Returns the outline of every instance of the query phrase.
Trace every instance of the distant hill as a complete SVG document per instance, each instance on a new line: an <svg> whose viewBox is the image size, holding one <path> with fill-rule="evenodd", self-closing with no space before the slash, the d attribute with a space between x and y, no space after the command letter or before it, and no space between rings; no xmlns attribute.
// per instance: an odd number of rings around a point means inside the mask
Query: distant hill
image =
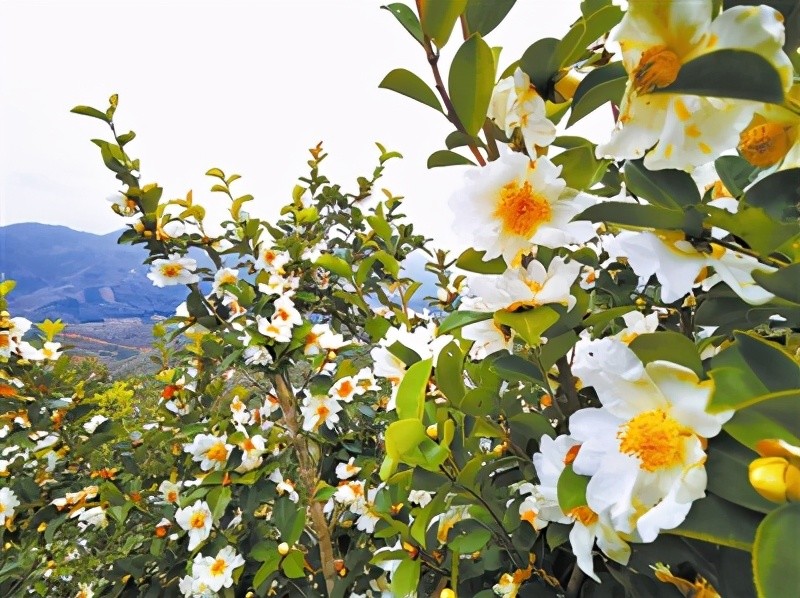
<svg viewBox="0 0 800 598"><path fill-rule="evenodd" d="M32 223L24 223L0 227L0 271L5 279L14 279L18 285L8 298L12 313L36 320L60 318L67 323L92 322L118 318L149 318L154 315L173 315L176 306L186 297L186 289L182 287L156 288L146 276L149 268L141 263L145 254L141 246L117 245L118 232L102 235L76 231L66 227Z"/></svg>

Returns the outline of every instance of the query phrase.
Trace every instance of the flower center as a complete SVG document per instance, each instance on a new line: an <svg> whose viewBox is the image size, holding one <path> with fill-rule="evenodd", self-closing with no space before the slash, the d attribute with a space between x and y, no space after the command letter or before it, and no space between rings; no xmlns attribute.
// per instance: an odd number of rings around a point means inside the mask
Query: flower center
<svg viewBox="0 0 800 598"><path fill-rule="evenodd" d="M209 460L213 460L223 462L227 460L228 456L228 452L226 447L224 443L218 442L210 447L207 452L206 456Z"/></svg>
<svg viewBox="0 0 800 598"><path fill-rule="evenodd" d="M353 384L349 380L345 380L340 386L337 393L341 398L345 398L352 394L354 390Z"/></svg>
<svg viewBox="0 0 800 598"><path fill-rule="evenodd" d="M636 91L641 94L650 92L657 88L665 87L674 82L681 67L680 60L676 54L665 46L657 46L648 49L642 55L638 64L633 73L633 84Z"/></svg>
<svg viewBox="0 0 800 598"><path fill-rule="evenodd" d="M161 269L162 275L169 278L173 278L179 276L184 267L178 264L171 263L163 265Z"/></svg>
<svg viewBox="0 0 800 598"><path fill-rule="evenodd" d="M777 163L789 152L790 144L789 136L785 127L779 123L769 122L749 128L740 135L740 141L738 148L743 158L753 165L760 167L768 167Z"/></svg>
<svg viewBox="0 0 800 598"><path fill-rule="evenodd" d="M598 515L587 506L585 505L573 509L567 514L575 520L581 522L583 525L588 526L594 523L598 520Z"/></svg>
<svg viewBox="0 0 800 598"><path fill-rule="evenodd" d="M171 490L167 492L166 497L167 502L177 502L178 498L178 492L174 490Z"/></svg>
<svg viewBox="0 0 800 598"><path fill-rule="evenodd" d="M245 451L252 451L256 448L253 442L250 438L247 438L243 441L242 445L242 449Z"/></svg>
<svg viewBox="0 0 800 598"><path fill-rule="evenodd" d="M499 200L493 215L501 220L504 232L530 238L541 224L550 220L552 216L552 207L545 197L533 191L531 184L527 181L521 186L515 181L504 186L500 192Z"/></svg>
<svg viewBox="0 0 800 598"><path fill-rule="evenodd" d="M620 441L620 451L636 457L641 461L640 465L641 469L651 472L669 468L682 463L685 457L685 439L693 433L661 409L641 413L621 426L617 436Z"/></svg>
<svg viewBox="0 0 800 598"><path fill-rule="evenodd" d="M536 510L532 509L525 510L520 516L521 520L526 521L532 526L535 527L534 522L538 514Z"/></svg>
<svg viewBox="0 0 800 598"><path fill-rule="evenodd" d="M199 529L204 527L206 518L205 513L201 512L197 512L191 515L190 522L190 527L195 529Z"/></svg>
<svg viewBox="0 0 800 598"><path fill-rule="evenodd" d="M318 406L316 412L319 417L320 422L325 421L330 414L330 409L325 405L323 404Z"/></svg>
<svg viewBox="0 0 800 598"><path fill-rule="evenodd" d="M226 561L221 558L217 558L211 566L210 569L211 574L216 576L223 575L226 569Z"/></svg>

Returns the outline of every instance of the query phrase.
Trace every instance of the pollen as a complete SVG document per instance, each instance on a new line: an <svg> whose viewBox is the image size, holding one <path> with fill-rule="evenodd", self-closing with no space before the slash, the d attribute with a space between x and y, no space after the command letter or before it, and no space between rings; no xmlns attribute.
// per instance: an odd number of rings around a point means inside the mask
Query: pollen
<svg viewBox="0 0 800 598"><path fill-rule="evenodd" d="M530 509L523 512L520 517L522 521L526 521L535 528L534 522L537 516L537 512L533 509Z"/></svg>
<svg viewBox="0 0 800 598"><path fill-rule="evenodd" d="M205 526L206 515L202 512L197 512L191 515L190 522L190 527L194 529L199 529Z"/></svg>
<svg viewBox="0 0 800 598"><path fill-rule="evenodd" d="M227 461L228 456L228 452L225 444L221 442L217 442L209 448L205 456L210 460L218 461L222 462Z"/></svg>
<svg viewBox="0 0 800 598"><path fill-rule="evenodd" d="M693 434L690 430L683 426L661 409L641 413L630 420L622 426L617 436L620 441L620 451L636 457L641 461L640 465L641 469L651 472L670 468L683 462L685 457L685 439Z"/></svg>
<svg viewBox="0 0 800 598"><path fill-rule="evenodd" d="M350 380L346 380L342 382L337 391L338 396L342 398L346 398L352 394L354 390L354 386Z"/></svg>
<svg viewBox="0 0 800 598"><path fill-rule="evenodd" d="M512 234L528 238L532 236L541 224L550 221L552 214L552 208L547 198L533 190L530 183L526 181L522 186L515 181L504 186L500 192L494 216L501 220L503 231L507 234Z"/></svg>
<svg viewBox="0 0 800 598"><path fill-rule="evenodd" d="M583 525L588 526L594 523L598 520L598 515L587 506L583 505L573 509L567 514L575 520L581 522Z"/></svg>
<svg viewBox="0 0 800 598"><path fill-rule="evenodd" d="M788 153L791 144L787 130L782 124L774 122L769 122L749 128L740 135L740 141L738 148L743 158L747 160L752 165L763 168L771 166L777 163Z"/></svg>
<svg viewBox="0 0 800 598"><path fill-rule="evenodd" d="M323 405L318 406L316 410L317 415L319 416L320 422L325 421L330 414L330 409L326 405L322 404Z"/></svg>
<svg viewBox="0 0 800 598"><path fill-rule="evenodd" d="M681 66L679 57L665 46L657 46L648 49L643 53L637 66L633 73L633 82L635 90L640 94L652 92L654 89L666 87L675 81Z"/></svg>
<svg viewBox="0 0 800 598"><path fill-rule="evenodd" d="M180 264L172 263L168 263L161 266L161 271L162 275L168 278L173 278L179 276L183 269L183 268Z"/></svg>
<svg viewBox="0 0 800 598"><path fill-rule="evenodd" d="M224 558L217 558L211 566L210 569L211 574L216 576L224 574L227 564Z"/></svg>

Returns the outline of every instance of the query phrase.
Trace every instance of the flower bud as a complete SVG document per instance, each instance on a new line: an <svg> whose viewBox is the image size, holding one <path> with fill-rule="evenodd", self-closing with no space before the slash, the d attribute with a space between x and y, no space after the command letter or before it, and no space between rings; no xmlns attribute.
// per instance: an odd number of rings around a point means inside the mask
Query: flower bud
<svg viewBox="0 0 800 598"><path fill-rule="evenodd" d="M785 458L781 457L770 456L757 459L752 462L749 467L749 479L755 490L766 499L776 503L784 503L788 501L800 501L800 469Z"/></svg>
<svg viewBox="0 0 800 598"><path fill-rule="evenodd" d="M288 544L289 543L283 542L278 545L278 551L281 556L285 556L289 553L290 548Z"/></svg>
<svg viewBox="0 0 800 598"><path fill-rule="evenodd" d="M445 588L439 593L440 598L456 598L456 594L453 590L449 588Z"/></svg>
<svg viewBox="0 0 800 598"><path fill-rule="evenodd" d="M426 433L430 439L436 440L438 437L438 425L436 424L432 424L426 428Z"/></svg>

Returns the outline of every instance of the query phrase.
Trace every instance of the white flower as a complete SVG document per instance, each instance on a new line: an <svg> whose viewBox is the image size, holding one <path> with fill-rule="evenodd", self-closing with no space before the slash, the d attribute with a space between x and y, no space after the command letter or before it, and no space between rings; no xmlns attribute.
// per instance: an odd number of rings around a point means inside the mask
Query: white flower
<svg viewBox="0 0 800 598"><path fill-rule="evenodd" d="M755 166L769 169L769 172L800 167L800 84L795 84L787 95L788 104L793 106L792 110L782 106L771 104L765 104L745 131L741 133L738 148L742 157Z"/></svg>
<svg viewBox="0 0 800 598"><path fill-rule="evenodd" d="M355 397L364 393L365 389L357 384L355 379L350 376L346 376L336 381L329 391L330 396L336 400L340 400L348 403L352 402Z"/></svg>
<svg viewBox="0 0 800 598"><path fill-rule="evenodd" d="M361 471L361 467L355 465L354 462L355 458L351 457L347 463L340 463L336 466L335 471L337 477L341 480L345 480L350 478L357 474Z"/></svg>
<svg viewBox="0 0 800 598"><path fill-rule="evenodd" d="M347 344L344 340L343 335L334 333L327 324L314 324L306 336L304 342L304 355L316 355L325 350L336 350Z"/></svg>
<svg viewBox="0 0 800 598"><path fill-rule="evenodd" d="M198 434L192 442L184 445L184 452L191 453L193 461L200 463L200 466L203 471L208 471L212 469L219 470L223 469L234 446L226 443L227 435L219 437L209 434Z"/></svg>
<svg viewBox="0 0 800 598"><path fill-rule="evenodd" d="M282 274L284 273L283 267L289 262L290 257L287 253L267 247L262 243L259 247L257 260L255 260L254 267L271 273Z"/></svg>
<svg viewBox="0 0 800 598"><path fill-rule="evenodd" d="M339 413L343 409L333 397L320 395L314 395L303 399L301 410L303 418L303 429L307 431L317 430L323 424L330 429L333 429L335 423L339 421Z"/></svg>
<svg viewBox="0 0 800 598"><path fill-rule="evenodd" d="M333 497L335 501L349 507L357 503L362 504L365 499L365 482L362 480L354 480L348 482L342 483L337 487ZM362 510L358 505L353 512L359 512Z"/></svg>
<svg viewBox="0 0 800 598"><path fill-rule="evenodd" d="M178 254L171 254L168 259L157 259L152 262L150 271L146 276L153 281L154 286L162 287L183 284L187 285L199 282L200 278L195 272L197 265L196 260L186 257L182 257Z"/></svg>
<svg viewBox="0 0 800 598"><path fill-rule="evenodd" d="M713 267L715 275L703 281L705 290L720 282L724 282L747 303L757 305L770 301L774 296L756 284L752 276L753 269L772 273L776 268L762 264L755 258L730 250L711 241L711 253L702 253L691 244L680 231L645 231L639 232L623 231L614 239L607 240L605 248L613 259L624 256L640 280L640 285L644 286L652 275L656 275L661 285L661 299L668 304L685 296L705 274L707 267Z"/></svg>
<svg viewBox="0 0 800 598"><path fill-rule="evenodd" d="M658 312L653 312L645 316L642 312L636 311L631 311L622 316L625 323L626 327L613 337L628 345L640 335L656 332L659 324Z"/></svg>
<svg viewBox="0 0 800 598"><path fill-rule="evenodd" d="M506 331L495 323L494 319L487 319L487 320L468 325L462 328L462 337L466 340L474 341L470 350L469 355L471 359L476 361L485 359L490 354L503 350L511 352L513 348L513 331Z"/></svg>
<svg viewBox="0 0 800 598"><path fill-rule="evenodd" d="M268 479L276 483L276 490L280 496L287 494L290 500L296 503L299 501L299 496L295 489L294 483L290 479L285 479L279 469L275 469L270 475Z"/></svg>
<svg viewBox="0 0 800 598"><path fill-rule="evenodd" d="M758 53L779 71L784 86L787 90L792 81L792 64L782 50L784 35L781 14L769 7L733 7L711 21L712 1L690 2L683 0L629 0L628 12L610 36L610 41L618 42L622 51L623 63L630 77L621 106L618 122L610 141L597 147L597 156L630 159L644 157L645 167L652 170L670 168L687 170L713 160L723 152L736 146L739 133L748 123L761 104L751 101L712 98L651 92L674 83L684 63L707 53L722 49L740 49Z"/></svg>
<svg viewBox="0 0 800 598"><path fill-rule="evenodd" d="M358 386L364 389L364 391L376 391L380 390L380 386L377 383L372 371L369 367L364 367L356 374L354 378Z"/></svg>
<svg viewBox="0 0 800 598"><path fill-rule="evenodd" d="M578 567L596 581L600 582L599 578L594 572L592 551L596 540L598 548L613 561L626 565L630 557L631 550L628 544L615 529L606 513L597 513L587 506L581 506L574 509L569 513L574 523L569 535L570 544L577 561Z"/></svg>
<svg viewBox="0 0 800 598"><path fill-rule="evenodd" d="M596 513L608 512L616 530L626 533L637 533L645 543L653 541L661 529L670 529L680 524L688 512L691 502L705 495L706 482L704 440L718 434L722 426L733 414L732 410L710 415L705 411L714 388L711 380L700 381L694 372L682 366L663 361L655 361L644 365L624 343L611 337L582 345L576 352L573 370L584 385L593 386L603 407L582 409L571 416L569 423L571 435L582 444L573 464L576 474L592 476L587 489L588 506Z"/></svg>
<svg viewBox="0 0 800 598"><path fill-rule="evenodd" d="M231 401L230 407L232 415L231 419L236 424L243 425L249 422L252 416L246 406L241 400L237 394Z"/></svg>
<svg viewBox="0 0 800 598"><path fill-rule="evenodd" d="M212 590L219 591L224 587L228 588L232 586L233 582L232 574L235 569L246 564L244 559L232 546L226 546L219 551L216 557L206 556L199 554L195 557L192 567L192 576Z"/></svg>
<svg viewBox="0 0 800 598"><path fill-rule="evenodd" d="M193 550L210 535L213 522L213 517L210 509L205 501L197 500L192 506L178 509L175 515L176 523L183 529L188 531L189 543L188 548L189 552Z"/></svg>
<svg viewBox="0 0 800 598"><path fill-rule="evenodd" d="M138 209L136 203L120 192L116 192L107 196L106 200L112 204L112 209L117 213L123 216L132 216Z"/></svg>
<svg viewBox="0 0 800 598"><path fill-rule="evenodd" d="M566 182L558 176L562 170L544 156L534 161L519 153L506 153L484 167L467 169L465 185L451 197L450 206L456 215L454 230L461 236L471 238L474 249L486 251L484 259L488 260L502 255L507 264L512 264L519 253L530 251L532 243L555 248L571 243L582 243L595 235L594 226L588 221L571 221L575 216L596 202L595 198L586 194L566 191Z"/></svg>
<svg viewBox="0 0 800 598"><path fill-rule="evenodd" d="M14 491L6 487L0 488L0 526L5 525L6 521L11 519L13 517L15 510L20 504L17 496Z"/></svg>
<svg viewBox="0 0 800 598"><path fill-rule="evenodd" d="M291 326L285 324L281 321L277 322L268 320L268 319L260 316L256 316L257 325L259 333L280 343L288 343L292 337Z"/></svg>
<svg viewBox="0 0 800 598"><path fill-rule="evenodd" d="M241 473L252 470L260 466L263 460L261 455L266 452L265 443L265 439L259 435L254 435L245 438L240 444L242 452L242 458L241 465L234 470Z"/></svg>
<svg viewBox="0 0 800 598"><path fill-rule="evenodd" d="M302 317L295 307L293 302L290 297L283 295L274 301L274 307L275 311L272 317L272 322L279 326L286 326L291 327L302 324Z"/></svg>
<svg viewBox="0 0 800 598"><path fill-rule="evenodd" d="M421 490L410 490L408 497L409 502L417 504L423 508L425 507L432 501L433 497L432 493L427 491Z"/></svg>
<svg viewBox="0 0 800 598"><path fill-rule="evenodd" d="M513 75L501 80L497 85L494 91L488 113L489 117L510 137L516 128L520 128L524 139L528 156L536 157L536 146L544 147L552 143L556 136L556 127L546 116L546 107L543 99L532 84L528 75L518 67Z"/></svg>
<svg viewBox="0 0 800 598"><path fill-rule="evenodd" d="M81 507L72 512L69 517L72 518L78 517L79 527L83 530L90 526L103 527L107 526L107 520L105 511L101 506L97 506L88 509Z"/></svg>
<svg viewBox="0 0 800 598"><path fill-rule="evenodd" d="M206 583L191 575L186 575L179 582L179 589L185 598L216 598L219 594L210 588Z"/></svg>
<svg viewBox="0 0 800 598"><path fill-rule="evenodd" d="M158 490L161 492L163 501L167 503L171 503L178 504L180 497L180 490L183 482L174 483L168 480L163 480L159 486Z"/></svg>
<svg viewBox="0 0 800 598"><path fill-rule="evenodd" d="M269 366L273 361L272 356L266 347L262 346L254 345L246 348L243 353L243 357L245 358L245 363L249 365L254 365Z"/></svg>
<svg viewBox="0 0 800 598"><path fill-rule="evenodd" d="M92 434L96 431L97 427L106 421L108 421L107 417L98 414L90 418L90 420L86 422L82 426L87 433Z"/></svg>
<svg viewBox="0 0 800 598"><path fill-rule="evenodd" d="M223 285L235 285L238 280L238 270L230 268L222 268L217 271L215 275L212 289L214 294L219 297L221 297L225 294L225 290L223 289Z"/></svg>

